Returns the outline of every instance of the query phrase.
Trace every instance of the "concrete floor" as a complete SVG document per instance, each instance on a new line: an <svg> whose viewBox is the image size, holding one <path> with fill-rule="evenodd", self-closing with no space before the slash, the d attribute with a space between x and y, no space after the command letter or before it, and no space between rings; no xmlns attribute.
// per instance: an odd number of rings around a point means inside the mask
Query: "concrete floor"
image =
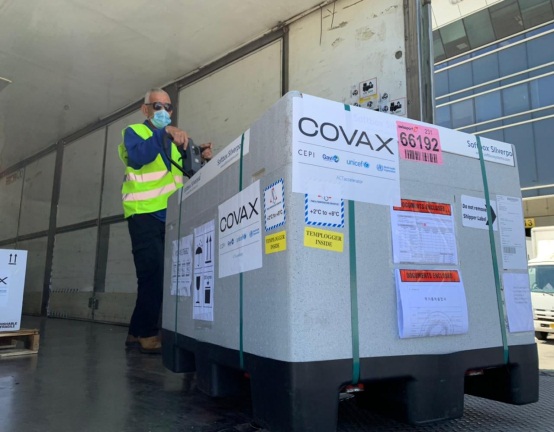
<svg viewBox="0 0 554 432"><path fill-rule="evenodd" d="M199 431L221 431L227 426L248 423L249 400L213 400L195 390L194 375L175 374L164 369L160 355L147 355L134 351L126 353L123 346L128 328L84 322L55 319L42 320L25 317L24 328L39 328L41 335L39 355L0 360L0 432L32 432L36 431L77 432Z"/></svg>
<svg viewBox="0 0 554 432"><path fill-rule="evenodd" d="M39 355L0 360L0 432L145 432L180 431L211 432L238 432L265 431L254 423L251 417L249 393L247 387L241 397L225 399L215 399L205 396L196 389L194 375L174 374L163 367L161 357L124 351L124 341L127 331L125 327L67 320L24 317L24 328L39 328L41 335ZM355 432L372 430L436 432L441 431L554 431L554 373L542 370L540 378L540 399L538 403L518 407L466 396L464 416L459 419L421 427L408 426L358 407L354 400L346 400L339 405L338 432ZM554 356L554 340L539 343L539 352Z"/></svg>

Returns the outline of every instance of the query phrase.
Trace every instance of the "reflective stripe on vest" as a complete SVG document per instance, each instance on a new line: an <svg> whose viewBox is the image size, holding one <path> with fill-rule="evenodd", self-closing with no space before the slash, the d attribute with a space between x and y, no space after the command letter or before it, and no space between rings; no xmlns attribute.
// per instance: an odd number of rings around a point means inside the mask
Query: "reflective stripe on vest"
<svg viewBox="0 0 554 432"><path fill-rule="evenodd" d="M131 181L146 182L160 180L166 175L168 171L164 169L164 171L153 172L149 173L145 173L139 174L131 172L126 174L125 181Z"/></svg>
<svg viewBox="0 0 554 432"><path fill-rule="evenodd" d="M132 173L127 173L125 176L125 181L131 181L146 182L159 180L163 178L168 172L166 169L165 171L161 171L157 172L140 174ZM173 177L176 183L183 183L183 176L173 174Z"/></svg>
<svg viewBox="0 0 554 432"><path fill-rule="evenodd" d="M174 191L179 188L174 184L170 184L159 188L148 191L142 192L138 192L123 194L123 201L142 201L151 199L156 198L160 196Z"/></svg>
<svg viewBox="0 0 554 432"><path fill-rule="evenodd" d="M170 195L183 185L183 176L173 165L169 171L160 153L154 161L144 165L139 169L134 169L127 165L127 152L123 142L118 149L120 158L126 165L124 182L122 188L123 207L125 218L135 214L156 212L167 208L167 201ZM153 136L153 132L143 123L129 126L138 136L145 140ZM179 160L180 154L176 146L171 142L171 156L173 160ZM122 133L124 138L125 128Z"/></svg>

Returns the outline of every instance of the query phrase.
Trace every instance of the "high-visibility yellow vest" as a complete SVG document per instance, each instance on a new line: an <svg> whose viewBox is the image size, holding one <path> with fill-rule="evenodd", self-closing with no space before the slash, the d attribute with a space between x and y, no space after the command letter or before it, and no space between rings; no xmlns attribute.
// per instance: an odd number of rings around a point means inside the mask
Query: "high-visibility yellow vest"
<svg viewBox="0 0 554 432"><path fill-rule="evenodd" d="M139 169L134 169L128 165L128 154L123 142L118 147L119 157L126 166L122 192L124 217L127 218L135 214L151 213L167 208L167 202L170 195L183 185L183 177L181 172L171 164L169 171L160 153L154 161L144 165ZM144 139L150 138L154 133L144 124L137 124L128 126L140 137ZM181 156L175 144L171 142L171 159L179 161ZM126 134L124 128L122 135Z"/></svg>

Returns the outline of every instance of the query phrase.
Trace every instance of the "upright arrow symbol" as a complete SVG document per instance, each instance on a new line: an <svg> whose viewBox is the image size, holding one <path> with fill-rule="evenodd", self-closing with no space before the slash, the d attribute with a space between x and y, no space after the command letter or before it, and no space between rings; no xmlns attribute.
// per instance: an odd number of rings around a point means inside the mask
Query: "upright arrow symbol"
<svg viewBox="0 0 554 432"><path fill-rule="evenodd" d="M490 210L492 221L492 225L493 225L496 219L496 215L491 205ZM489 221L488 220L486 224L487 226L489 225Z"/></svg>

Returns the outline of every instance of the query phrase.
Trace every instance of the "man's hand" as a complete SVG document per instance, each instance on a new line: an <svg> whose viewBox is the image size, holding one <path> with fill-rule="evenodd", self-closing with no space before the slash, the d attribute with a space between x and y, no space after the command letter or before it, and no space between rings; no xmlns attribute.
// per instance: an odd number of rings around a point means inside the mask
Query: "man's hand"
<svg viewBox="0 0 554 432"><path fill-rule="evenodd" d="M166 126L165 129L166 133L172 137L172 141L178 146L182 146L185 151L188 145L188 140L189 140L187 132L185 131L172 126Z"/></svg>
<svg viewBox="0 0 554 432"><path fill-rule="evenodd" d="M207 161L211 160L213 156L212 148L212 144L211 142L209 143L205 143L200 145L201 153L201 157L206 161Z"/></svg>

